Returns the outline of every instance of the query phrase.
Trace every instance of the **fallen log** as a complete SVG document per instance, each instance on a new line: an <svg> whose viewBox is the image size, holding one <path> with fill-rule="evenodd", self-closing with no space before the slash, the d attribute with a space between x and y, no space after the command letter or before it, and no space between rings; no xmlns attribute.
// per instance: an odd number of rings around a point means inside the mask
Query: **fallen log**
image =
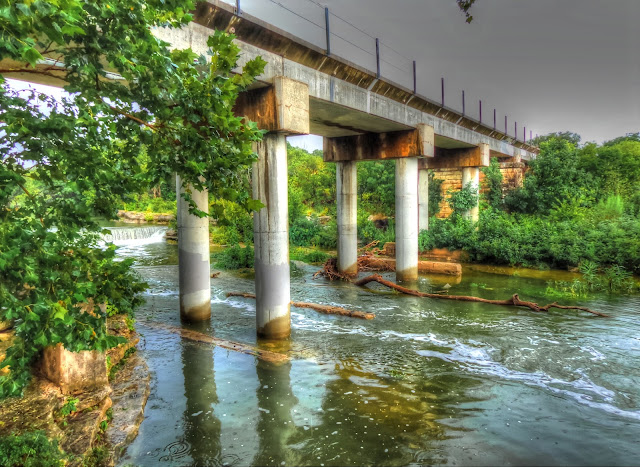
<svg viewBox="0 0 640 467"><path fill-rule="evenodd" d="M418 261L418 272L428 274L436 274L458 276L462 276L462 269L460 263L453 263L433 261L421 261ZM363 255L358 258L358 262L359 270L364 271L395 271L397 261L393 258L378 257L374 255Z"/></svg>
<svg viewBox="0 0 640 467"><path fill-rule="evenodd" d="M305 302L291 302L291 305L298 308L309 308L324 314L332 314L356 318L370 320L375 318L375 314L367 312L349 310L340 307L328 305L322 305ZM235 296L255 299L255 295L250 293L230 292L225 295L229 297Z"/></svg>
<svg viewBox="0 0 640 467"><path fill-rule="evenodd" d="M578 306L567 306L559 305L555 302L549 304L544 306L541 306L533 302L521 300L516 293L511 298L504 300L494 300L471 296L445 295L421 292L417 290L406 288L384 279L379 274L374 274L363 278L353 283L358 286L364 286L371 282L376 282L400 292L406 294L418 297L427 298L449 300L473 302L485 303L494 305L507 306L527 307L535 312L547 312L552 308L578 310L587 312L602 317L609 317L609 315L584 307Z"/></svg>
<svg viewBox="0 0 640 467"><path fill-rule="evenodd" d="M245 344L218 338L206 334L191 330L162 323L145 321L147 322L139 322L140 325L149 327L155 329L160 329L180 335L183 339L210 344L226 349L254 356L262 360L278 364L290 361L290 359L288 355L261 349Z"/></svg>

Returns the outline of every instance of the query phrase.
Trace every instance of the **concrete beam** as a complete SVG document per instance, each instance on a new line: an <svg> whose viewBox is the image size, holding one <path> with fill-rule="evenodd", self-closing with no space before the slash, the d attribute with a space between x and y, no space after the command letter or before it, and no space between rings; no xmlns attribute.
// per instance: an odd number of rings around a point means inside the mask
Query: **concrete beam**
<svg viewBox="0 0 640 467"><path fill-rule="evenodd" d="M481 143L478 147L468 148L451 149L435 148L435 157L427 159L420 160L420 169L434 169L449 168L472 167L487 167L490 163L490 152L489 145L485 143Z"/></svg>
<svg viewBox="0 0 640 467"><path fill-rule="evenodd" d="M271 132L277 132L292 135L308 134L310 130L309 123L309 94L308 85L282 76L275 76L272 85L243 92L239 96L234 107L234 113L257 123L258 128Z"/></svg>
<svg viewBox="0 0 640 467"><path fill-rule="evenodd" d="M324 138L324 147L323 156L325 162L336 162L366 160L373 160L396 159L411 157L434 157L434 134L433 127L425 124L419 124L417 129L378 133L366 133L361 135L330 138Z"/></svg>

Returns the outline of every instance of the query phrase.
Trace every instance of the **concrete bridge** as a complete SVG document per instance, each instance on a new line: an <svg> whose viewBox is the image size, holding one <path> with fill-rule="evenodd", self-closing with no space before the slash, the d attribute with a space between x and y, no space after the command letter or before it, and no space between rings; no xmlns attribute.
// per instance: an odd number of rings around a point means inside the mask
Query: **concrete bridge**
<svg viewBox="0 0 640 467"><path fill-rule="evenodd" d="M324 136L324 160L337 164L338 269L354 276L357 272L357 162L364 160L396 159L396 278L399 282L416 280L418 275L418 230L428 228L428 168L462 168L462 185L479 186L479 168L488 165L492 156L517 162L535 157L537 149L436 103L345 60L246 14L238 16L232 6L215 0L198 4L193 25L183 30L158 30L157 34L175 46L205 53L207 37L216 29L236 34L242 52L241 65L258 55L268 62L256 85L238 98L236 113L257 122L259 127L268 131L263 141L257 145L259 160L253 166L253 196L266 206L254 215L256 310L258 335L282 339L290 334L289 305L290 301L286 135L314 134ZM210 312L209 293L208 232L205 225L195 228L202 221L192 216L179 213L181 312L187 319L207 319ZM469 214L470 219L478 219L477 205ZM201 245L198 255L193 255L195 245Z"/></svg>
<svg viewBox="0 0 640 467"><path fill-rule="evenodd" d="M258 335L280 339L290 334L290 296L286 135L316 134L324 137L324 160L337 163L338 268L342 273L357 274L357 162L364 160L396 159L396 277L399 282L418 279L418 230L428 228L428 168L461 168L462 184L479 185L479 168L488 165L491 156L517 162L535 157L536 148L432 101L367 70L248 15L237 15L233 6L216 0L199 3L191 25L181 30L158 29L153 33L175 46L204 54L208 37L217 29L236 34L242 53L240 66L259 55L268 63L253 87L238 98L236 114L248 117L268 132L256 148L259 158L253 168L253 196L265 205L254 217L256 310ZM180 315L187 320L206 320L211 316L208 220L189 215L186 202L178 195L179 269ZM208 210L208 193L196 192L191 195L201 210ZM469 212L469 218L478 219L477 206ZM10 77L32 81L32 75ZM177 180L178 192L183 188Z"/></svg>

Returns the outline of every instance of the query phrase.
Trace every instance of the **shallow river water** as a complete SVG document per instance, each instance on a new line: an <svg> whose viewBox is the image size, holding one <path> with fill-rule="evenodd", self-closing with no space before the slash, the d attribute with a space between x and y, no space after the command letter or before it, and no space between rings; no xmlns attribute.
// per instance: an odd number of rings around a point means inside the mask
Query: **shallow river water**
<svg viewBox="0 0 640 467"><path fill-rule="evenodd" d="M152 321L179 325L176 245L138 242L121 250L122 255L137 257L137 270L150 286L138 315L138 329L142 335L140 348L152 371L152 389L139 434L125 453L120 463L149 466L162 465L412 465L435 464L460 465L640 465L640 297L598 297L580 303L611 315L609 319L571 311L554 310L544 315L508 307L430 300L389 293L376 285L367 290L350 285L311 278L317 266L305 266L291 276L292 299L374 312L377 318L370 321L319 314L312 310L291 308L292 336L286 343L257 343L264 348L290 354L291 362L278 366L247 355L181 339L178 335L148 326ZM239 273L224 272L212 281L212 318L210 324L190 327L226 339L256 345L254 300L224 297L228 291L253 292L253 278ZM460 284L443 277L421 277L416 287L425 291L440 290L448 281L451 293L504 299L516 291L522 298L547 303L545 279L516 277L466 269Z"/></svg>

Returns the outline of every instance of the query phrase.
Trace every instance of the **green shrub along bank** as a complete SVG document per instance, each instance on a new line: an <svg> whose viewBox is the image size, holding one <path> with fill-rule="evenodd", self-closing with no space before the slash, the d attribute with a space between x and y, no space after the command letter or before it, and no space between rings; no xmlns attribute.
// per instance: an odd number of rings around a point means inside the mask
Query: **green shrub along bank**
<svg viewBox="0 0 640 467"><path fill-rule="evenodd" d="M254 267L254 250L252 246L242 247L238 245L233 245L217 253L212 254L211 256L215 268L229 270L246 269L250 269Z"/></svg>
<svg viewBox="0 0 640 467"><path fill-rule="evenodd" d="M579 136L570 133L550 135L539 139L541 151L537 158L531 161L522 186L503 195L498 164L495 160L485 170L485 192L482 198L479 223L475 225L459 216L467 206L468 197L462 191L453 194L453 215L446 219L430 219L430 230L421 232L419 242L421 251L437 248L462 249L468 252L472 261L546 268L564 268L593 263L605 275L624 276L625 271L640 274L640 135L629 135L597 147L594 143L578 146ZM597 289L595 280L583 286L590 290ZM564 284L564 288L571 291L571 286Z"/></svg>
<svg viewBox="0 0 640 467"><path fill-rule="evenodd" d="M448 219L431 218L429 231L421 231L419 239L420 251L436 248L463 249L468 252L472 261L523 266L560 268L575 267L587 260L602 265L618 265L636 273L640 273L640 220L630 216L614 219L589 219L557 221L552 219L523 214L511 214L488 208L480 212L480 220L477 226L462 218Z"/></svg>
<svg viewBox="0 0 640 467"><path fill-rule="evenodd" d="M128 211L148 212L157 213L167 213L176 214L176 196L174 191L169 194L164 193L158 197L151 193L135 194L126 197L121 204L123 210Z"/></svg>

